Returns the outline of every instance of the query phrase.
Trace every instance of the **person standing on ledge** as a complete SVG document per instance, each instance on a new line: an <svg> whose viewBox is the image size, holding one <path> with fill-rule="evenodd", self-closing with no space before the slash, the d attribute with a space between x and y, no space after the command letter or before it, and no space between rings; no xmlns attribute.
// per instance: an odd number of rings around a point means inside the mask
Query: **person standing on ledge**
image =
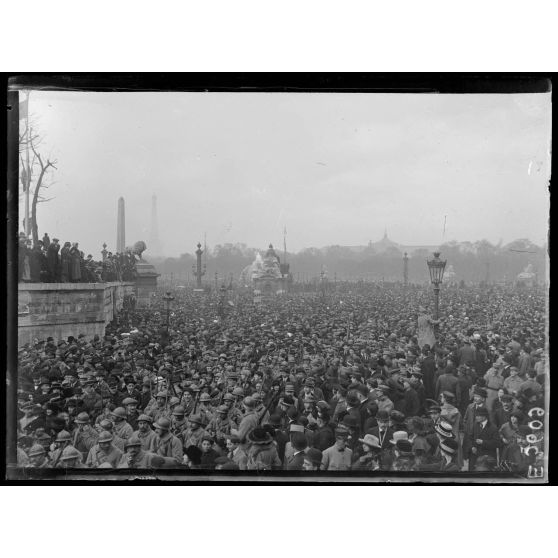
<svg viewBox="0 0 558 558"><path fill-rule="evenodd" d="M422 350L425 345L429 345L431 348L435 346L436 340L433 326L439 324L439 320L434 320L427 312L423 306L419 306L419 312L417 320L418 330L418 344Z"/></svg>

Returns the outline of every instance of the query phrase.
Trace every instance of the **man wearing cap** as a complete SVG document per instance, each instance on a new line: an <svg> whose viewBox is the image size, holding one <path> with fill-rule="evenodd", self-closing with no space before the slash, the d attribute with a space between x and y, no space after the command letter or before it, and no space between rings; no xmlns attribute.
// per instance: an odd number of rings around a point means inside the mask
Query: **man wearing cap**
<svg viewBox="0 0 558 558"><path fill-rule="evenodd" d="M322 452L323 453L322 462L322 470L327 471L347 471L351 469L352 455L352 450L347 447L348 430L336 428L335 433L335 443L329 448Z"/></svg>
<svg viewBox="0 0 558 558"><path fill-rule="evenodd" d="M122 404L126 411L126 420L131 427L133 431L137 429L137 424L139 413L137 408L138 404L137 400L131 397L127 397L123 399Z"/></svg>
<svg viewBox="0 0 558 558"><path fill-rule="evenodd" d="M97 444L92 447L89 452L85 464L86 466L92 468L99 468L102 464L106 464L110 465L110 468L116 468L122 458L123 452L113 445L113 437L109 432L104 431L99 434Z"/></svg>
<svg viewBox="0 0 558 558"><path fill-rule="evenodd" d="M171 421L163 416L154 425L155 432L156 436L153 440L150 450L153 453L165 458L174 458L177 462L177 464L182 462L183 458L183 447L179 438L178 438L170 432L171 426Z"/></svg>
<svg viewBox="0 0 558 558"><path fill-rule="evenodd" d="M477 459L481 456L488 456L496 459L497 452L496 451L500 444L500 438L497 429L489 423L488 419L489 413L485 407L481 407L476 410L475 419L475 423L467 444L468 451L467 455L469 462L468 467L470 472L474 470Z"/></svg>

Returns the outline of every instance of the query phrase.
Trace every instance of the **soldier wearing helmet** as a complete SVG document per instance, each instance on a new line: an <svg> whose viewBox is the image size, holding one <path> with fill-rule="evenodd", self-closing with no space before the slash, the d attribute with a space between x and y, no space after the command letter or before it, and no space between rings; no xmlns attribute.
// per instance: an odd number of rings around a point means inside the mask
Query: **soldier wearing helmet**
<svg viewBox="0 0 558 558"><path fill-rule="evenodd" d="M140 440L142 444L142 450L149 451L153 444L156 437L156 435L152 428L152 420L150 416L145 414L141 414L138 419L138 430L134 431L134 435L137 435Z"/></svg>
<svg viewBox="0 0 558 558"><path fill-rule="evenodd" d="M171 430L172 434L182 439L182 432L188 428L188 423L185 417L185 408L181 405L176 405L172 411L171 422Z"/></svg>
<svg viewBox="0 0 558 558"><path fill-rule="evenodd" d="M55 449L50 453L50 459L52 468L60 467L60 460L63 450L67 447L71 446L72 438L71 434L63 429L57 435L54 442Z"/></svg>
<svg viewBox="0 0 558 558"><path fill-rule="evenodd" d="M174 458L177 462L177 464L182 462L183 458L183 448L180 439L171 433L171 422L168 418L162 417L154 425L156 437L153 440L150 450L154 453L165 458Z"/></svg>
<svg viewBox="0 0 558 558"><path fill-rule="evenodd" d="M133 434L126 442L125 448L126 452L122 457L117 467L118 468L131 468L142 469L159 468L164 465L164 458L158 456L151 452L142 449L142 442L136 434Z"/></svg>
<svg viewBox="0 0 558 558"><path fill-rule="evenodd" d="M151 416L154 423L162 417L168 418L170 415L169 406L168 408L169 399L169 395L167 390L161 390L156 394L155 399L155 405L151 406L150 408L145 410L145 413Z"/></svg>
<svg viewBox="0 0 558 558"><path fill-rule="evenodd" d="M127 415L126 410L122 407L116 407L112 412L112 418L114 426L113 430L116 435L121 439L126 440L132 435L133 431L132 427L127 421Z"/></svg>
<svg viewBox="0 0 558 558"><path fill-rule="evenodd" d="M183 433L182 440L183 438L183 447L187 448L191 446L201 447L202 438L206 434L203 420L201 416L197 414L191 415L188 419L189 426Z"/></svg>
<svg viewBox="0 0 558 558"><path fill-rule="evenodd" d="M203 419L205 424L208 424L213 418L214 414L213 409L211 405L211 396L205 392L200 394L198 413Z"/></svg>
<svg viewBox="0 0 558 558"><path fill-rule="evenodd" d="M227 435L229 435L231 430L232 422L228 415L229 409L227 405L223 404L217 408L214 417L208 424L206 430L215 432L215 436L218 443L222 443Z"/></svg>
<svg viewBox="0 0 558 558"><path fill-rule="evenodd" d="M94 468L98 468L104 464L109 464L111 468L116 468L122 457L123 452L113 445L114 436L108 431L104 431L99 434L98 442L90 450L85 463L87 467ZM108 465L104 465L105 468Z"/></svg>
<svg viewBox="0 0 558 558"><path fill-rule="evenodd" d="M84 466L82 462L82 453L72 446L67 446L62 452L60 459L60 466L63 468L83 468Z"/></svg>
<svg viewBox="0 0 558 558"><path fill-rule="evenodd" d="M226 393L223 398L223 403L228 409L228 417L231 423L231 428L238 428L242 419L243 415L241 411L235 406L236 398L234 394L230 393Z"/></svg>
<svg viewBox="0 0 558 558"><path fill-rule="evenodd" d="M83 412L78 414L75 420L75 427L73 433L73 439L72 444L82 455L82 462L88 454L90 449L97 443L98 435L97 431L90 425L90 418L88 412Z"/></svg>
<svg viewBox="0 0 558 558"><path fill-rule="evenodd" d="M30 449L28 453L29 463L25 466L36 468L50 468L50 461L45 450L44 446L38 444L34 444Z"/></svg>

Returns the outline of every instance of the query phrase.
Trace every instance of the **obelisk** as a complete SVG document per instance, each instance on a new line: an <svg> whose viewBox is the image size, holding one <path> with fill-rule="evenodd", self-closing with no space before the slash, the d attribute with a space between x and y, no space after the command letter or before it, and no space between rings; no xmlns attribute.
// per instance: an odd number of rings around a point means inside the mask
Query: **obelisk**
<svg viewBox="0 0 558 558"><path fill-rule="evenodd" d="M117 232L116 251L119 253L125 253L125 205L124 198L120 197L118 200L117 228Z"/></svg>

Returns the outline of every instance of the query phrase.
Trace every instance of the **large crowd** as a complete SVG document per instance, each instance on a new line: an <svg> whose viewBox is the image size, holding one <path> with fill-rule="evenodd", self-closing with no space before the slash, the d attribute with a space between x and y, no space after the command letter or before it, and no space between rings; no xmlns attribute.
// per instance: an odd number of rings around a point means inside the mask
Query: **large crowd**
<svg viewBox="0 0 558 558"><path fill-rule="evenodd" d="M48 233L44 234L43 238L35 243L26 237L24 233L20 233L18 249L18 282L41 283L93 283L117 281L133 281L136 276L136 259L131 250L120 253L107 252L104 256L102 261L96 261L91 254L86 255L80 250L77 242L64 242L62 246L57 238L50 239Z"/></svg>
<svg viewBox="0 0 558 558"><path fill-rule="evenodd" d="M79 334L64 340L44 339L20 348L18 359L18 465L23 467L108 468L267 471L302 471L415 472L449 475L465 472L503 472L536 477L545 459L545 400L547 388L545 292L541 289L517 290L510 286L442 287L439 322L427 317L433 291L425 287L342 284L333 292L304 296L293 293L255 303L250 292L229 291L211 296L178 289L168 315L161 291L147 310L127 309L107 329L105 336L88 339ZM421 321L432 328L430 338L419 328Z"/></svg>

